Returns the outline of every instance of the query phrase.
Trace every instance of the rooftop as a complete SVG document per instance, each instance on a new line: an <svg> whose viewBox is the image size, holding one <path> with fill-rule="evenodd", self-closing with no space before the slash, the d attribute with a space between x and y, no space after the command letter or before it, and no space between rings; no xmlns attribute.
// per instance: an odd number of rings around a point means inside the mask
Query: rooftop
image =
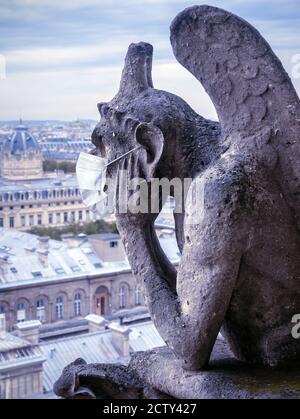
<svg viewBox="0 0 300 419"><path fill-rule="evenodd" d="M122 357L114 345L112 339L112 332L109 330L98 332L41 343L40 348L42 353L46 359L44 366L44 387L47 392L51 392L54 384L61 374L65 366L73 362L78 358L82 358L89 363L127 363L130 359ZM146 322L130 326L129 340L130 352L144 351L165 345L152 322Z"/></svg>
<svg viewBox="0 0 300 419"><path fill-rule="evenodd" d="M2 153L8 153L12 155L16 155L25 154L30 151L39 152L41 151L38 142L30 133L27 127L22 124L22 121L20 121L20 125L17 126L12 134L11 134L4 140L3 144Z"/></svg>
<svg viewBox="0 0 300 419"><path fill-rule="evenodd" d="M38 345L33 345L28 341L14 335L5 333L0 333L0 373L4 374L12 369L22 368L25 366L44 363L45 359Z"/></svg>
<svg viewBox="0 0 300 419"><path fill-rule="evenodd" d="M0 291L11 287L29 285L53 281L57 281L80 278L88 276L98 276L130 271L130 267L127 259L119 262L104 262L96 252L88 236L78 239L76 247L66 241L58 241L49 239L47 246L47 252L41 252L41 244L38 236L33 235L29 233L17 231L12 229L6 229L0 228ZM173 264L179 262L180 256L176 241L174 237L159 238L163 249ZM109 235L103 234L105 240L109 237L114 240L120 236L116 235ZM45 264L45 257L48 259Z"/></svg>
<svg viewBox="0 0 300 419"><path fill-rule="evenodd" d="M90 239L95 239L103 241L108 241L119 240L120 238L121 237L117 234L111 233L103 233L99 234L94 234L89 236Z"/></svg>
<svg viewBox="0 0 300 419"><path fill-rule="evenodd" d="M16 336L6 333L2 333L4 334L0 334L0 353L6 352L9 351L30 346L30 344L26 341Z"/></svg>
<svg viewBox="0 0 300 419"><path fill-rule="evenodd" d="M78 188L78 184L76 174L67 176L66 175L51 177L45 177L37 179L12 180L0 178L0 192L23 192L38 191L56 189L73 188Z"/></svg>

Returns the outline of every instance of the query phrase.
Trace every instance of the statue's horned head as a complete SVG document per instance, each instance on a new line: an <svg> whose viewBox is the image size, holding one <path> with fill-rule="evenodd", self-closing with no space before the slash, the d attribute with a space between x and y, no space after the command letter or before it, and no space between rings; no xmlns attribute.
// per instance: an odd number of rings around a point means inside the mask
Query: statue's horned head
<svg viewBox="0 0 300 419"><path fill-rule="evenodd" d="M152 75L153 48L151 44L142 42L135 44L131 44L128 49L127 55L126 55L124 68L122 74L119 91L112 101L106 104L111 107L116 109L127 106L133 98L137 97L141 93L149 88L153 88ZM102 103L98 105L101 116L101 107Z"/></svg>
<svg viewBox="0 0 300 419"><path fill-rule="evenodd" d="M147 43L137 43L129 46L122 75L119 91L112 101L107 103L99 103L98 108L101 118L93 133L92 139L97 148L102 156L105 156L109 160L113 160L134 148L141 145L143 149L140 149L134 156L130 156L130 159L139 161L139 167L143 168L141 175L148 179L150 178L154 171L155 166L161 155L163 146L163 136L160 130L152 124L141 121L132 114L133 101L149 89L153 89L152 76L152 69L153 47Z"/></svg>
<svg viewBox="0 0 300 419"><path fill-rule="evenodd" d="M117 96L121 95L123 96L137 94L141 93L143 90L147 90L149 88L153 88L152 75L152 70L153 48L150 44L141 42L137 44L132 44L129 46L125 61L125 65L123 70L121 82L120 86L120 90Z"/></svg>

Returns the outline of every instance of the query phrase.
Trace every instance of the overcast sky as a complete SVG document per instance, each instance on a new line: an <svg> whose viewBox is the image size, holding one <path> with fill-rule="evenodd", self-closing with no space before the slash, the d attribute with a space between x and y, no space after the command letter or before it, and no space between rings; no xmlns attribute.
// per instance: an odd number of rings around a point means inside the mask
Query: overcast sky
<svg viewBox="0 0 300 419"><path fill-rule="evenodd" d="M155 87L176 93L189 102L192 107L206 117L215 118L214 108L198 82L184 69L178 64L173 55L169 41L169 25L177 13L186 7L193 5L197 1L177 0L0 0L0 73L4 55L6 62L6 79L0 79L0 120L17 119L21 111L24 119L66 119L87 118L98 119L96 102L110 100L117 91L124 58L128 45L132 42L146 41L152 43L155 49L154 66L154 79ZM212 0L203 3L222 7L238 14L256 26L268 41L282 60L288 72L292 75L292 57L296 54L300 54L300 13L299 0ZM292 80L300 93L300 78Z"/></svg>

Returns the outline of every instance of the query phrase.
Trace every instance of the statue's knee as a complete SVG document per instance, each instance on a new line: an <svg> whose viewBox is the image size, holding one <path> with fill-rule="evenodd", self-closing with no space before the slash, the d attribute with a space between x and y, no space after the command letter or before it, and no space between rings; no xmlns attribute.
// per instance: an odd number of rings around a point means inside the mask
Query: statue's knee
<svg viewBox="0 0 300 419"><path fill-rule="evenodd" d="M209 361L208 363L207 357L203 357L200 352L199 352L191 354L180 356L181 365L184 370L191 371L197 371L206 369L208 366Z"/></svg>
<svg viewBox="0 0 300 419"><path fill-rule="evenodd" d="M207 364L204 364L196 360L192 359L183 359L181 360L182 364L182 368L185 370L190 371L197 371L204 370L207 366Z"/></svg>

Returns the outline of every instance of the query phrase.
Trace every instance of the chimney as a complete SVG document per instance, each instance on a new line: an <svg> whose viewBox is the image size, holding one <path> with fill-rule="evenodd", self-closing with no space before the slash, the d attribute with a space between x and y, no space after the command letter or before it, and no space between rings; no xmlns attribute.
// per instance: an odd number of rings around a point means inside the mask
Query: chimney
<svg viewBox="0 0 300 419"><path fill-rule="evenodd" d="M70 248L76 248L80 246L82 242L83 241L79 238L75 236L71 233L67 234L65 234L61 235L61 239L63 243L64 243Z"/></svg>
<svg viewBox="0 0 300 419"><path fill-rule="evenodd" d="M106 233L101 233L97 234L90 235L88 239L90 243L99 257L103 262L124 262L126 259L125 249L124 248L120 237L118 234Z"/></svg>
<svg viewBox="0 0 300 419"><path fill-rule="evenodd" d="M38 240L39 241L38 246L37 252L39 260L43 266L43 267L47 268L48 266L49 245L49 241L51 239L47 236L45 237L39 237Z"/></svg>
<svg viewBox="0 0 300 419"><path fill-rule="evenodd" d="M0 314L0 337L6 335L6 318L4 313L2 314Z"/></svg>
<svg viewBox="0 0 300 419"><path fill-rule="evenodd" d="M94 314L91 314L85 317L85 318L88 322L89 332L92 333L101 331L105 330L106 325L107 321L102 317Z"/></svg>
<svg viewBox="0 0 300 419"><path fill-rule="evenodd" d="M33 321L28 321L16 324L17 337L18 336L36 346L39 342L39 329L41 326L41 322L37 320L31 320Z"/></svg>
<svg viewBox="0 0 300 419"><path fill-rule="evenodd" d="M0 272L3 274L7 273L8 265L8 261L9 257L6 255L0 254Z"/></svg>
<svg viewBox="0 0 300 419"><path fill-rule="evenodd" d="M111 328L112 334L112 340L113 344L123 357L127 357L130 355L129 344L129 335L131 331L132 330L128 327L121 326L120 324L114 322L109 325L110 330Z"/></svg>
<svg viewBox="0 0 300 419"><path fill-rule="evenodd" d="M48 267L48 259L49 251L45 250L39 250L38 248L37 252L39 260L45 269L46 268Z"/></svg>
<svg viewBox="0 0 300 419"><path fill-rule="evenodd" d="M48 250L49 248L49 243L50 237L46 236L44 237L39 237L38 240L39 242L38 249L43 250Z"/></svg>

